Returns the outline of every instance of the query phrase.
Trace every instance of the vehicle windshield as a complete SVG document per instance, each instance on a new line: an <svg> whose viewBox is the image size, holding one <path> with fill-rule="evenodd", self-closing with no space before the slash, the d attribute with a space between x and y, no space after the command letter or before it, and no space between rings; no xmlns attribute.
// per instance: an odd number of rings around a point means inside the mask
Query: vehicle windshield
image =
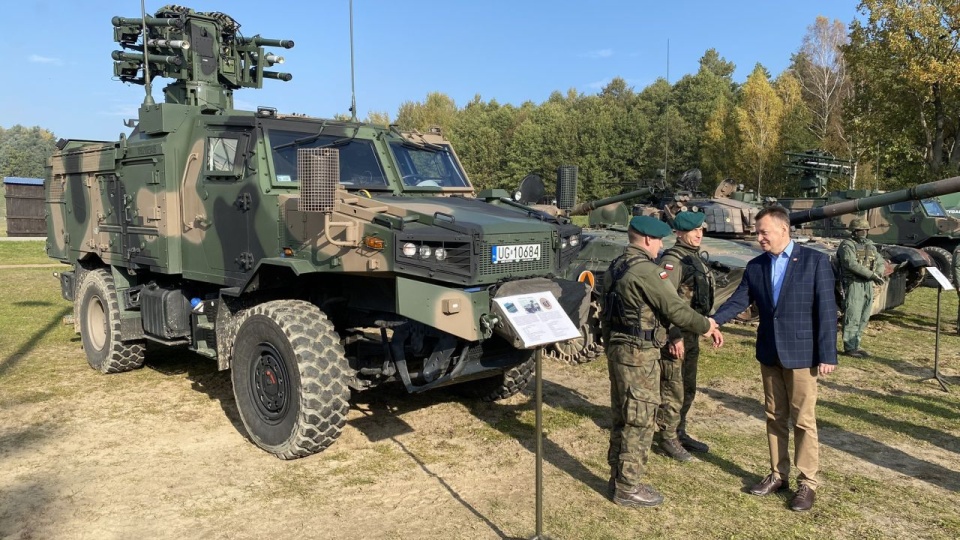
<svg viewBox="0 0 960 540"><path fill-rule="evenodd" d="M453 155L448 145L442 145L420 146L408 141L396 141L389 144L397 161L404 186L412 187L455 188L466 188L470 187L457 162L453 159Z"/></svg>
<svg viewBox="0 0 960 540"><path fill-rule="evenodd" d="M924 199L922 202L924 208L927 214L932 217L946 217L946 213L944 209L938 200L934 199Z"/></svg>
<svg viewBox="0 0 960 540"><path fill-rule="evenodd" d="M295 131L272 128L268 128L267 131L278 182L298 182L297 171L297 148L336 147L339 151L340 184L348 189L384 189L388 187L382 168L371 141L331 135L318 135L302 131ZM305 141L297 144L299 140Z"/></svg>

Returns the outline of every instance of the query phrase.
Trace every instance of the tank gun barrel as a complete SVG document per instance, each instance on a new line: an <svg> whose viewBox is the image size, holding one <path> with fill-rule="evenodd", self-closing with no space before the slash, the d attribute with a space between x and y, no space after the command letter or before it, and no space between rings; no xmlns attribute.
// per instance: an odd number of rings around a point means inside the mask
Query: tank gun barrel
<svg viewBox="0 0 960 540"><path fill-rule="evenodd" d="M640 189L598 200L581 203L569 210L568 215L585 215L597 208L611 204L621 202L630 199L641 197L647 197L655 194L657 188L651 187L646 187Z"/></svg>
<svg viewBox="0 0 960 540"><path fill-rule="evenodd" d="M956 192L960 192L960 176L918 185L913 187L858 199L851 200L819 207L797 211L790 213L790 221L792 225L796 225L827 218L867 210L910 200L919 200Z"/></svg>

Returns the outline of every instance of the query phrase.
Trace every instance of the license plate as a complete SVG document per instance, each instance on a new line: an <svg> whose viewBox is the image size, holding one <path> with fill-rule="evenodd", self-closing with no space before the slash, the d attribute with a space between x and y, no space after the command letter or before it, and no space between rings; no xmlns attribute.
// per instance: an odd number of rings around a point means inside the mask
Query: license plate
<svg viewBox="0 0 960 540"><path fill-rule="evenodd" d="M493 246L492 251L492 260L493 264L525 261L537 261L541 259L541 244L528 244L526 245L515 245Z"/></svg>

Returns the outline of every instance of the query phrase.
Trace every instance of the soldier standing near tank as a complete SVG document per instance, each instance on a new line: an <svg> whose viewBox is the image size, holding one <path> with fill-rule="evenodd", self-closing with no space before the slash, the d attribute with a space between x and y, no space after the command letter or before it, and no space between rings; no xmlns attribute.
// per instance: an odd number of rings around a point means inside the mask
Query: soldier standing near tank
<svg viewBox="0 0 960 540"><path fill-rule="evenodd" d="M873 303L873 284L883 284L884 280L882 276L885 264L874 243L866 237L870 226L865 218L856 218L850 223L851 238L844 239L839 246L837 254L844 297L843 332L842 336L844 355L856 358L865 358L870 355L860 347L863 334L869 320Z"/></svg>
<svg viewBox="0 0 960 540"><path fill-rule="evenodd" d="M661 400L657 420L660 436L659 446L667 455L679 461L686 462L696 460L689 452L709 452L709 446L688 435L686 431L687 416L695 397L699 352L699 334L672 325L668 332L669 343L661 349ZM664 251L659 262L662 269L668 273L668 279L679 295L699 314L706 316L712 311L716 280L699 252L705 226L705 214L700 212L682 211L675 216L673 227L677 240L674 246Z"/></svg>
<svg viewBox="0 0 960 540"><path fill-rule="evenodd" d="M623 254L612 262L604 276L602 326L611 384L611 404L613 420L607 459L612 471L609 486L614 504L633 507L658 506L664 499L653 487L640 483L644 474L653 437L656 412L660 402L660 349L666 341L665 325L673 325L712 338L716 347L722 344L724 338L713 322L695 311L679 297L668 279L669 275L654 262L662 246L662 238L671 232L669 226L654 217L638 216L631 219L628 230L629 245Z"/></svg>

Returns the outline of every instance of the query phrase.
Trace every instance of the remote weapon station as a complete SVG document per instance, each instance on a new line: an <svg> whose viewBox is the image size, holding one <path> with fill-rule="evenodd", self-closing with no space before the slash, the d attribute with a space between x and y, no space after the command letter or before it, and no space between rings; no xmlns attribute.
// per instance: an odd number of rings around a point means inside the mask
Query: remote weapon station
<svg viewBox="0 0 960 540"><path fill-rule="evenodd" d="M256 445L286 460L320 452L336 440L346 419L350 391L371 389L387 381L399 381L412 393L447 385L477 399L500 399L521 391L532 377L534 349L526 348L494 298L521 293L552 292L577 328L590 307L586 285L556 278L562 261L572 261L578 250L578 227L560 227L524 209L494 203L507 193L474 193L451 148L389 128L279 113L274 109L234 110L233 92L242 88L260 88L265 79L289 81L292 75L270 69L284 60L263 47L292 48L293 41L241 36L238 22L223 13L201 13L171 4L147 18L113 18L114 36L122 49L113 53L115 75L122 81L147 87L136 128L116 141L61 140L48 166L48 255L72 267L58 274L63 297L74 303L74 319L90 366L104 373L126 372L144 364L145 342L185 346L231 372L234 394L245 430ZM153 103L150 84L157 76L174 80L163 89L163 103Z"/></svg>

